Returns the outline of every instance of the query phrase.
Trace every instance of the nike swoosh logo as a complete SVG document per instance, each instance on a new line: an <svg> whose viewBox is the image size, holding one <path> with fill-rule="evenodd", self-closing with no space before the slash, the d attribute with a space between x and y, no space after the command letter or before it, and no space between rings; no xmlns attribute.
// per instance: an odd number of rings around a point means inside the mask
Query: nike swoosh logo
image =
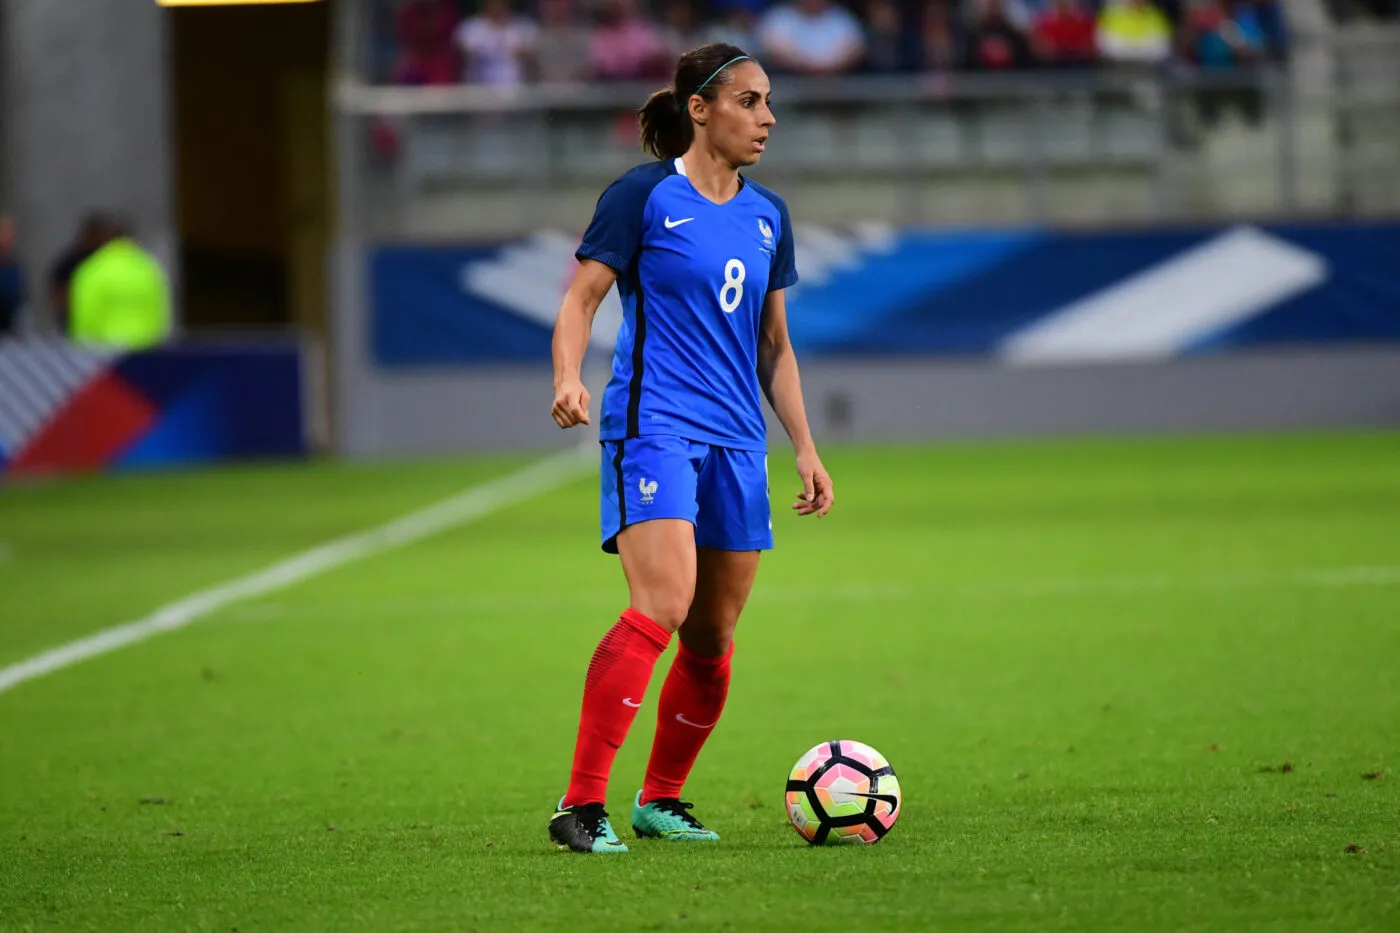
<svg viewBox="0 0 1400 933"><path fill-rule="evenodd" d="M673 221L667 216L664 220L664 224L667 229L671 229L678 226L696 219L693 217L680 219Z"/></svg>
<svg viewBox="0 0 1400 933"><path fill-rule="evenodd" d="M622 703L627 706L634 708L639 708L642 704L639 702L634 702L629 698L623 698Z"/></svg>
<svg viewBox="0 0 1400 933"><path fill-rule="evenodd" d="M675 718L680 723L696 728L705 729L712 728L717 724L718 720L709 724L701 724L690 721L685 718L683 714L677 714Z"/></svg>
<svg viewBox="0 0 1400 933"><path fill-rule="evenodd" d="M897 808L899 803L898 798L894 795L853 792L845 792L850 795L863 798L872 799L886 803L892 809Z"/></svg>

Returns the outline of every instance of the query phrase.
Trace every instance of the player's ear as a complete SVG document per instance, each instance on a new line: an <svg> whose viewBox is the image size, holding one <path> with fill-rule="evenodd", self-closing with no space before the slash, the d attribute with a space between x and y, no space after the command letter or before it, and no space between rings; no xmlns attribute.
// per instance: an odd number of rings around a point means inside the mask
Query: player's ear
<svg viewBox="0 0 1400 933"><path fill-rule="evenodd" d="M708 113L708 103L700 94L693 94L688 101L688 108L691 119L698 125L704 125L706 121Z"/></svg>

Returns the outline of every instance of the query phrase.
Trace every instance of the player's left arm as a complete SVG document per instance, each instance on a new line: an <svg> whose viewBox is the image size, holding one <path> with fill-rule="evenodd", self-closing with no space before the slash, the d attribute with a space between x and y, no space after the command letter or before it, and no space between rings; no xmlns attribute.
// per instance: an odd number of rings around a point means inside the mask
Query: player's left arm
<svg viewBox="0 0 1400 933"><path fill-rule="evenodd" d="M804 487L792 507L801 515L816 513L820 517L826 515L835 501L832 481L817 452L806 414L797 360L789 337L784 289L776 289L768 293L763 304L758 347L758 374L763 391L789 437L796 453L796 466Z"/></svg>

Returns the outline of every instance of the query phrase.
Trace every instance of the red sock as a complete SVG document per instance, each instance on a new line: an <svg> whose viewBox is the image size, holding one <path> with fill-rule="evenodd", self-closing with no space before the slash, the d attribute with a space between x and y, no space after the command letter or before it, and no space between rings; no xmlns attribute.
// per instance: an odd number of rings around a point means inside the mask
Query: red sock
<svg viewBox="0 0 1400 933"><path fill-rule="evenodd" d="M644 781L642 796L643 804L659 798L677 798L701 749L716 725L724 707L729 686L733 648L732 642L729 651L721 657L704 657L691 652L682 644L662 688L658 713L658 726Z"/></svg>
<svg viewBox="0 0 1400 933"><path fill-rule="evenodd" d="M671 634L650 618L629 608L601 640L589 664L570 784L564 800L567 806L605 802L609 774L618 749L623 742L641 704L656 661L670 642Z"/></svg>

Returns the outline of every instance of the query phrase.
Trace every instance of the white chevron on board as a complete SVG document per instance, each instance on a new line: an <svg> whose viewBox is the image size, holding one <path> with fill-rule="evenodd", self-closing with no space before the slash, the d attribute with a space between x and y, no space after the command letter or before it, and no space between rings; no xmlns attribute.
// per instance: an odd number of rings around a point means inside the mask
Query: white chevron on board
<svg viewBox="0 0 1400 933"><path fill-rule="evenodd" d="M1010 335L999 347L1000 358L1013 363L1046 363L1169 358L1211 333L1244 321L1327 280L1329 267L1321 256L1253 227L1239 227L1075 302Z"/></svg>
<svg viewBox="0 0 1400 933"><path fill-rule="evenodd" d="M503 247L497 257L465 263L460 272L460 287L466 293L501 306L544 327L552 328L575 264L574 255L579 238L548 229L535 234L520 243ZM826 281L834 271L858 267L864 255L889 252L897 240L891 226L875 223L856 224L849 235L811 226L796 227L796 261L803 283L814 285ZM624 315L621 303L615 288L609 291L596 315L590 345L598 349L611 352Z"/></svg>
<svg viewBox="0 0 1400 933"><path fill-rule="evenodd" d="M557 231L540 231L522 243L505 246L495 258L467 263L461 268L460 281L463 291L502 306L544 327L552 328L575 265L574 255L578 240ZM599 349L612 350L622 318L621 302L614 289L609 291L595 317L591 344Z"/></svg>
<svg viewBox="0 0 1400 933"><path fill-rule="evenodd" d="M17 450L45 416L46 406L39 394L29 382L18 363L18 356L25 351L22 342L9 342L0 346L0 407L6 427L6 434L0 441L8 452Z"/></svg>
<svg viewBox="0 0 1400 933"><path fill-rule="evenodd" d="M51 409L67 395L61 383L38 359L39 345L24 344L16 347L16 352L10 353L8 362L13 366L16 377L23 382L26 388L45 410Z"/></svg>

